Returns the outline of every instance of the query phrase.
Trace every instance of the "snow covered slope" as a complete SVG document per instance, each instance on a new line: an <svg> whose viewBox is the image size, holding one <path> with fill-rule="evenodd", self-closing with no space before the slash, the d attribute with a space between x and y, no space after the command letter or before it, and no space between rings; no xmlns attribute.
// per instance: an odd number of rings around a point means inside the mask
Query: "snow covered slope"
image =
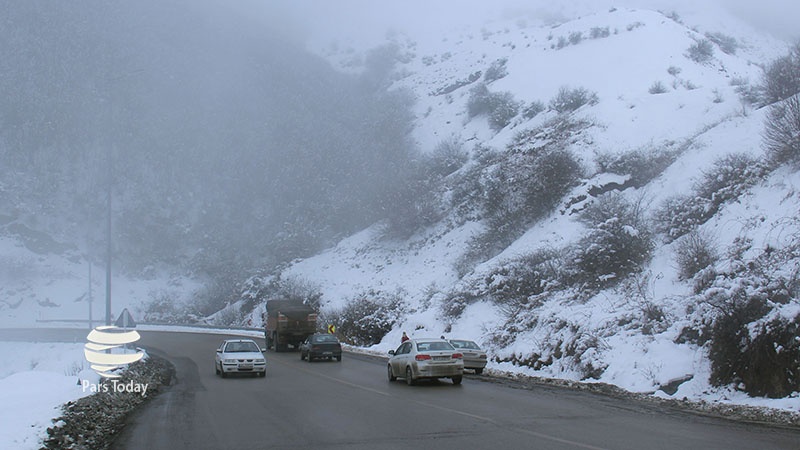
<svg viewBox="0 0 800 450"><path fill-rule="evenodd" d="M490 368L559 378L603 381L637 392L656 392L663 396L770 405L800 412L800 397L795 393L779 401L750 398L733 387L711 387L708 347L680 337L705 317L691 281L682 280L675 258L678 242L657 235L655 251L642 270L622 283L584 297L568 291L534 300L542 303L531 311L514 316L484 294L502 281L503 269L518 257L577 244L586 233L586 225L570 212L571 199L587 193L592 183L615 178L601 169L597 156L636 151L672 154L668 166L644 185L620 190L627 200L644 205L649 217L669 198L694 195L695 185L727 155L744 153L755 161L763 159L761 136L766 112L740 99L740 93L761 82L763 65L787 52L787 44L757 32L734 17L690 7L691 24L675 14L643 9L604 9L554 22L513 19L451 30L423 39L397 34L389 38L399 56L393 88L410 90L417 96L415 137L423 152L432 152L440 142L453 138L474 154L461 173L475 165L482 146L503 152L519 132L545 126L560 115L547 107L562 88L583 88L597 98L570 114L590 125L568 142L568 149L580 160L589 181L564 198L560 207L532 225L496 255L465 272L457 269L472 239L487 228L478 216L463 217L451 208L440 221L405 240L393 237L381 223L345 239L324 253L292 264L282 275L310 281L321 287L323 311L338 311L356 298L383 293L401 297L407 305L389 333L372 349L383 352L395 347L403 330L415 335L463 337L481 342L494 353ZM717 264L720 273L770 247L784 248L797 234L800 174L782 167L761 180L699 227L698 232L713 238L722 252ZM491 126L485 114L469 115L470 90L481 82L493 93L509 93L521 108L504 127ZM320 51L343 70L358 70L362 53L342 49ZM472 296L456 314L448 315L445 303L464 293ZM794 299L779 310L789 320L800 310ZM749 247L734 258L724 253L745 240ZM523 110L538 101L545 109L526 118ZM689 379L674 390L663 387L678 379ZM712 46L711 55L701 55L703 42Z"/></svg>

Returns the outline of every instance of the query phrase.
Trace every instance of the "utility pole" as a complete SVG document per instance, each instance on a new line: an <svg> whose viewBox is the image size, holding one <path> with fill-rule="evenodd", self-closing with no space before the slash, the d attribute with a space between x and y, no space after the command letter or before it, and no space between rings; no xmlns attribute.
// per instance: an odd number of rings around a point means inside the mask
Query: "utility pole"
<svg viewBox="0 0 800 450"><path fill-rule="evenodd" d="M111 151L109 151L107 155L108 161L108 165L107 202L107 225L106 236L107 244L106 277L106 294L105 325L109 326L112 324L111 315L111 263L112 255L111 232L111 228L112 222L111 218L112 212L112 191L111 187L112 181L112 160Z"/></svg>
<svg viewBox="0 0 800 450"><path fill-rule="evenodd" d="M114 175L113 159L117 151L116 143L113 139L107 149L107 225L106 229L107 239L106 284L106 300L105 323L108 327L112 324L111 311L111 271L112 249L112 190ZM118 104L118 99L115 99L116 95L109 97L111 110L109 115L113 130L118 131L115 126L119 123ZM130 71L108 80L109 88L112 84L116 89L122 81L136 74L144 72L143 68L138 70Z"/></svg>
<svg viewBox="0 0 800 450"><path fill-rule="evenodd" d="M88 287L88 293L89 315L89 330L93 329L93 321L92 302L93 298L92 297L92 263L89 259L89 272L88 276L89 280Z"/></svg>

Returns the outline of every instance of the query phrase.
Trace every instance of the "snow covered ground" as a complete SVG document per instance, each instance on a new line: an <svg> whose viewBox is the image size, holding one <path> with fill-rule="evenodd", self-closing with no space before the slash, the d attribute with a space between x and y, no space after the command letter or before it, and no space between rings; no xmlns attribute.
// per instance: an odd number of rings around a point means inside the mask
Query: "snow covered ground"
<svg viewBox="0 0 800 450"><path fill-rule="evenodd" d="M83 343L44 343L0 342L0 354L6 355L0 371L0 403L3 407L0 411L0 448L24 450L40 448L47 428L53 425L52 420L61 414L60 408L63 404L92 393L83 391L82 386L76 381L80 378L99 377L90 370L84 370L88 365L85 361L83 351Z"/></svg>
<svg viewBox="0 0 800 450"><path fill-rule="evenodd" d="M99 381L99 376L89 368L84 356L84 342L74 343L57 343L53 342L39 343L0 341L0 354L6 355L0 370L0 403L3 407L0 411L0 449L34 450L42 447L42 439L46 437L48 427L53 427L53 420L61 415L61 405L92 393L91 388L85 388L81 381L85 380L94 385ZM220 329L202 329L183 327L139 326L138 330L167 330L177 332L196 332L224 334L235 334L253 337L261 337L263 333Z"/></svg>

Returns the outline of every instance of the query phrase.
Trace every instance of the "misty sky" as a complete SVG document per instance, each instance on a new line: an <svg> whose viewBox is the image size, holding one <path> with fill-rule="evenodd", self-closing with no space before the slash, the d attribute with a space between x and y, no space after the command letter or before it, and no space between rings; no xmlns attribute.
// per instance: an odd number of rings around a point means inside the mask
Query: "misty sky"
<svg viewBox="0 0 800 450"><path fill-rule="evenodd" d="M720 7L758 28L769 31L777 37L791 41L800 39L800 0L574 0L559 2L540 0L496 0L492 2L481 0L438 0L434 2L426 0L384 1L368 0L342 0L334 2L319 0L307 0L278 6L272 2L265 7L267 16L272 17L273 27L292 28L292 32L304 39L311 37L323 42L338 39L361 39L365 44L380 39L390 30L402 31L416 37L424 33L437 33L464 24L481 24L490 20L510 17L551 20L583 14L613 7L646 8L678 13L691 27L693 14L708 8ZM292 19L286 22L287 13Z"/></svg>

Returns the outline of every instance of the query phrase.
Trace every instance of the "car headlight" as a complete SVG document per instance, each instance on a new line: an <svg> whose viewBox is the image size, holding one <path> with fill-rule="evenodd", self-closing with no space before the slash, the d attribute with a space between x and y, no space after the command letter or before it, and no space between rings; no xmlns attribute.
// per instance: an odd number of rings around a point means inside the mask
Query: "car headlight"
<svg viewBox="0 0 800 450"><path fill-rule="evenodd" d="M265 359L256 359L253 361L257 364L263 364L265 363Z"/></svg>
<svg viewBox="0 0 800 450"><path fill-rule="evenodd" d="M225 359L224 358L223 363L228 364L232 364L236 363L236 359Z"/></svg>

